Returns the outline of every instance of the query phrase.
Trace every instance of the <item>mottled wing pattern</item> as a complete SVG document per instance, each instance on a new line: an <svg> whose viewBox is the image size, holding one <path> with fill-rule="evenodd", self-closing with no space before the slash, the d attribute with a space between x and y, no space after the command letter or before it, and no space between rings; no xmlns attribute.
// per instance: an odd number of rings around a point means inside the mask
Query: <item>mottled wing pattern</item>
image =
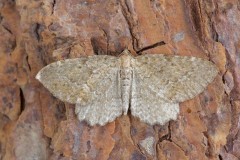
<svg viewBox="0 0 240 160"><path fill-rule="evenodd" d="M112 95L104 98L99 101L94 101L90 104L86 105L76 104L75 111L80 121L84 120L89 124L92 126L98 124L102 126L109 122L111 122L113 121L122 114L123 111L122 106L122 100L119 98L114 98L117 96L115 91L114 93L113 91ZM108 88L114 90L116 86L114 86L111 84L108 85L112 85L112 86Z"/></svg>
<svg viewBox="0 0 240 160"><path fill-rule="evenodd" d="M176 120L179 112L179 104L177 103L166 102L166 101L158 96L157 93L153 92L152 90L148 88L152 83L149 81L147 84L146 81L142 81L139 76L135 71L133 74L132 92L131 103L131 114L134 116L138 117L143 121L151 125L157 124L161 124L162 125L172 119L172 120Z"/></svg>
<svg viewBox="0 0 240 160"><path fill-rule="evenodd" d="M75 110L80 120L85 120L93 124L104 124L108 122L113 120L118 116L122 114L121 92L119 86L118 88L120 79L119 74L120 63L118 58L116 57L104 55L99 55L97 56L92 56L80 58L73 59L69 59L53 63L45 67L40 71L36 77L53 95L63 101L75 104L77 104Z"/></svg>
<svg viewBox="0 0 240 160"><path fill-rule="evenodd" d="M179 111L178 107L178 103L192 98L203 91L206 86L213 80L216 75L218 71L214 65L210 62L196 57L178 56L156 55L142 55L144 56L139 56L132 60L133 71L133 75L134 79L132 88L131 111L133 115L138 117L142 120L148 123L153 124L157 123L159 124L163 124L171 119L176 119L177 115Z"/></svg>
<svg viewBox="0 0 240 160"><path fill-rule="evenodd" d="M217 68L210 62L199 58L193 57L184 56L158 55L143 55L145 56L140 56L133 59L134 72L138 77L139 83L144 84L144 88L140 88L143 90L149 90L154 93L157 97L162 99L168 102L176 102L176 103L185 101L194 97L203 91L206 86L214 79L218 72Z"/></svg>

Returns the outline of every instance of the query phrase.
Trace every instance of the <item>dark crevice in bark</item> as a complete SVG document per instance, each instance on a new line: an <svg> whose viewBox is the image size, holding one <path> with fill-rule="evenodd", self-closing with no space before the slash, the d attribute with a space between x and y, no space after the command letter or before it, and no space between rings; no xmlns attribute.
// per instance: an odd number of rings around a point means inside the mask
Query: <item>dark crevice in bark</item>
<svg viewBox="0 0 240 160"><path fill-rule="evenodd" d="M220 155L218 155L219 160L223 160L222 156Z"/></svg>
<svg viewBox="0 0 240 160"><path fill-rule="evenodd" d="M212 33L211 31L212 35L212 39L216 42L220 42L221 43L219 40L219 36L213 23L211 27Z"/></svg>
<svg viewBox="0 0 240 160"><path fill-rule="evenodd" d="M67 55L69 56L70 55L72 51L72 47L69 47L67 50Z"/></svg>
<svg viewBox="0 0 240 160"><path fill-rule="evenodd" d="M200 0L197 0L197 4L199 9L199 16L202 23L204 23L203 20L202 14L203 16L202 11Z"/></svg>
<svg viewBox="0 0 240 160"><path fill-rule="evenodd" d="M234 110L235 112L234 105L234 101L230 96L230 98L229 102L231 107L230 106L231 112L231 121L232 127L230 129L230 134L226 137L227 141L227 142L224 147L225 151L228 153L232 151L233 149L234 143L234 139L235 141L237 137L232 135L231 132L231 130L235 129L234 128L234 124L236 124L234 117L237 115L233 113L235 113ZM236 133L235 135L237 135Z"/></svg>
<svg viewBox="0 0 240 160"><path fill-rule="evenodd" d="M107 40L106 45L107 45L106 48L106 52L107 56L109 53L108 48L109 50L109 38L106 30L104 29L102 29L103 33L104 33L104 37L106 37L106 42Z"/></svg>
<svg viewBox="0 0 240 160"><path fill-rule="evenodd" d="M3 25L2 25L5 30L8 31L12 36L13 33L12 32L7 26Z"/></svg>
<svg viewBox="0 0 240 160"><path fill-rule="evenodd" d="M91 149L91 143L89 139L87 142L87 148L86 153L88 153Z"/></svg>
<svg viewBox="0 0 240 160"><path fill-rule="evenodd" d="M103 47L102 49L102 47L99 43L98 38L97 40L94 36L92 39L91 37L91 41L90 39L92 47L95 55L101 55L108 54L108 50L106 54Z"/></svg>
<svg viewBox="0 0 240 160"><path fill-rule="evenodd" d="M196 31L199 32L198 35L200 39L202 37L199 35L202 35L202 28L201 21L202 23L201 19L201 15L199 6L199 2L195 2L198 4L195 4L194 2L192 3L190 9L191 7L191 13L192 19L194 23Z"/></svg>
<svg viewBox="0 0 240 160"><path fill-rule="evenodd" d="M204 28L203 23L204 25L203 19L201 4L199 1L200 0L195 1L187 0L185 0L185 5L188 11L191 26L194 32L196 32L197 37L199 38L200 42L205 42L205 34L203 28Z"/></svg>
<svg viewBox="0 0 240 160"><path fill-rule="evenodd" d="M167 44L163 41L159 41L161 42L158 42L152 45L145 47L141 49L136 52L137 54L141 55L141 52L151 49L156 47L161 46Z"/></svg>
<svg viewBox="0 0 240 160"><path fill-rule="evenodd" d="M165 135L159 138L158 143L160 143L164 141L165 140L172 142L171 137L171 122L169 122L168 125L168 133Z"/></svg>
<svg viewBox="0 0 240 160"><path fill-rule="evenodd" d="M157 146L157 145L164 141L168 141L174 144L178 147L179 147L179 149L183 151L185 154L185 150L183 150L181 146L172 140L172 135L171 131L172 133L171 128L171 120L168 125L168 133L165 135L159 138L158 143L157 141L156 148ZM156 149L158 152L157 148Z"/></svg>
<svg viewBox="0 0 240 160"><path fill-rule="evenodd" d="M56 4L56 0L53 0L52 7L52 14L51 12L52 16L54 13L54 9Z"/></svg>
<svg viewBox="0 0 240 160"><path fill-rule="evenodd" d="M31 71L31 67L29 61L29 56L27 54L26 59L27 65L29 69L30 73Z"/></svg>
<svg viewBox="0 0 240 160"><path fill-rule="evenodd" d="M102 31L103 35L103 38L100 38L105 40L103 41L99 40L99 37L92 37L90 40L94 53L94 54L99 55L109 55L109 54L111 55L112 54L110 50L109 52L109 42L110 44L109 39L108 32L104 29L99 30Z"/></svg>
<svg viewBox="0 0 240 160"><path fill-rule="evenodd" d="M142 150L140 145L138 144L136 145L140 153L144 156L145 156L144 152Z"/></svg>
<svg viewBox="0 0 240 160"><path fill-rule="evenodd" d="M208 25L210 26L210 30L209 32L211 35L212 40L216 41L214 42L219 42L219 35L217 31L215 26L215 22L214 18L211 17L215 17L213 16L217 15L217 11L216 11L218 8L218 4L216 4L216 9L214 11L210 12L211 13L206 12L206 17L207 17L209 22Z"/></svg>
<svg viewBox="0 0 240 160"><path fill-rule="evenodd" d="M138 143L136 144L133 138L134 134L137 134L132 132L136 132L132 130L134 130L133 127L134 129L133 121L130 109L129 108L127 114L129 118L130 128L130 134L129 132L131 140L134 145L135 147L136 145L137 150L140 152L143 157L146 157L144 153L143 153L141 148L139 144ZM131 107L132 106L128 107L131 108Z"/></svg>
<svg viewBox="0 0 240 160"><path fill-rule="evenodd" d="M132 118L133 118L131 114L130 109L129 109L127 113L128 119L129 117L129 121L130 127L129 125L130 129L130 133L129 133L132 143L135 144L134 141L133 137L134 135L133 130L135 129L133 125L132 126L133 122Z"/></svg>
<svg viewBox="0 0 240 160"><path fill-rule="evenodd" d="M163 136L159 139L159 142L161 142L165 140L171 141L170 136L171 135L167 134Z"/></svg>
<svg viewBox="0 0 240 160"><path fill-rule="evenodd" d="M40 41L40 35L39 34L40 24L38 23L35 24L34 34L37 40Z"/></svg>
<svg viewBox="0 0 240 160"><path fill-rule="evenodd" d="M222 75L222 83L225 85L229 86L229 85L225 79L225 76L228 70L226 70ZM230 97L229 93L227 93L226 89L224 89L224 94L229 98L230 98L229 95ZM230 92L231 94L231 91Z"/></svg>
<svg viewBox="0 0 240 160"><path fill-rule="evenodd" d="M65 103L61 102L60 102L56 105L56 109L55 116L58 120L66 120L67 119L66 114L66 108Z"/></svg>
<svg viewBox="0 0 240 160"><path fill-rule="evenodd" d="M122 12L123 15L129 27L129 31L131 35L132 39L132 44L133 48L136 52L138 44L138 41L133 31L134 27L134 23L133 25L134 21L133 18L130 16L132 15L127 2L125 0L124 2L122 1L121 0L120 4Z"/></svg>
<svg viewBox="0 0 240 160"><path fill-rule="evenodd" d="M207 132L203 132L203 134L207 139L206 151L205 152L206 157L209 157L209 159L212 155L212 149L213 151L212 145L209 139L208 133Z"/></svg>
<svg viewBox="0 0 240 160"><path fill-rule="evenodd" d="M186 154L185 150L181 148L181 146L175 142L173 141L169 141L171 142L177 146L181 151L184 151L182 152Z"/></svg>
<svg viewBox="0 0 240 160"><path fill-rule="evenodd" d="M25 107L25 98L23 92L23 91L20 87L20 113L22 113L24 111Z"/></svg>
<svg viewBox="0 0 240 160"><path fill-rule="evenodd" d="M3 18L3 17L0 12L0 24L2 22Z"/></svg>

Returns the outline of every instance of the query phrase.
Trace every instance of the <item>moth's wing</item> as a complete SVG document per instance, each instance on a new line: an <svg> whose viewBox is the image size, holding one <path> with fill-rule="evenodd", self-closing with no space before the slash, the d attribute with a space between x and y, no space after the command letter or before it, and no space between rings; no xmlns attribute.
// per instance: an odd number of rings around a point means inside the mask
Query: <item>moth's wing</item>
<svg viewBox="0 0 240 160"><path fill-rule="evenodd" d="M165 100L165 101L177 103L182 102L186 100L194 97L203 91L206 86L214 79L218 72L218 71L214 64L206 60L199 58L186 56L182 56L160 55L156 54L154 55L145 55L136 57L132 62L132 65L134 69L134 73L138 76L142 91L148 90L156 94L157 97ZM144 92L140 93L144 95Z"/></svg>
<svg viewBox="0 0 240 160"><path fill-rule="evenodd" d="M139 56L132 60L133 72L134 78L132 90L131 109L132 114L147 122L151 124L156 123L162 124L166 122L171 119L176 119L176 116L179 111L178 107L178 103L192 98L203 91L206 86L214 79L218 72L217 68L210 62L196 57L178 56L154 55L145 55L143 56Z"/></svg>
<svg viewBox="0 0 240 160"><path fill-rule="evenodd" d="M120 63L118 58L116 57L104 55L99 55L97 56L92 56L80 58L64 60L53 63L45 67L37 74L36 78L56 97L63 101L70 103L77 104L75 110L80 120L86 119L89 123L91 121L90 118L95 118L92 115L99 118L91 124L102 124L114 119L122 114L122 107L121 96L119 86L119 71ZM89 114L84 115L87 111ZM79 107L83 107L80 110Z"/></svg>
<svg viewBox="0 0 240 160"><path fill-rule="evenodd" d="M75 113L76 113L78 118L81 122L83 120L85 121L92 126L98 124L102 126L109 122L111 122L113 121L122 114L122 112L121 99L117 98L113 98L108 100L106 99L101 100L101 103L96 102L96 101L91 104L87 106L83 106L79 104L76 104L75 109ZM111 103L108 102L111 101Z"/></svg>
<svg viewBox="0 0 240 160"><path fill-rule="evenodd" d="M132 88L131 107L131 113L132 115L137 117L141 120L151 125L157 124L161 124L162 125L169 121L170 120L176 120L179 112L179 105L178 103L174 103L168 102L161 98L154 92L150 89L148 88L153 82L149 79L150 80L144 80L139 77L139 76L134 69L133 76Z"/></svg>
<svg viewBox="0 0 240 160"><path fill-rule="evenodd" d="M142 88L140 88L139 84L134 83L133 85L132 92L134 94L131 99L131 114L136 117L140 118L140 120L145 122L151 125L158 124L164 125L167 122L171 120L176 120L179 112L179 104L177 103L170 103L158 98L155 94L150 91L144 91L146 93L138 93L143 91Z"/></svg>

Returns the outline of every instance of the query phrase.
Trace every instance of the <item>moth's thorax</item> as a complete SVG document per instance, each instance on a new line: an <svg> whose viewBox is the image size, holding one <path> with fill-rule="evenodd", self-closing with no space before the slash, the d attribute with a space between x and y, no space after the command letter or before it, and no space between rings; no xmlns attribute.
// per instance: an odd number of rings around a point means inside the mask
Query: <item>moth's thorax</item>
<svg viewBox="0 0 240 160"><path fill-rule="evenodd" d="M131 65L133 58L131 54L128 50L124 50L121 55L120 57L121 63L121 77L122 79L126 79L131 80L131 75L132 77L131 71L132 73L132 67Z"/></svg>
<svg viewBox="0 0 240 160"><path fill-rule="evenodd" d="M131 66L131 62L132 58L133 58L131 54L128 50L124 50L121 55L120 57L121 61L121 68L129 68L130 70Z"/></svg>

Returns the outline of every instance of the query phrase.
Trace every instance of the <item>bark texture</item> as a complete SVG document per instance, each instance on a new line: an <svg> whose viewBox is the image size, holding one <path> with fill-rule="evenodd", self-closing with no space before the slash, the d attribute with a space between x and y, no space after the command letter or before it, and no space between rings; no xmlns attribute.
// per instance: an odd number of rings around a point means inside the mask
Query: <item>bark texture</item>
<svg viewBox="0 0 240 160"><path fill-rule="evenodd" d="M240 127L239 123L240 103L240 4L238 0L112 0L40 0L36 1L28 0L0 0L0 159L7 160L30 160L34 159L43 160L47 159L54 160L58 159L65 160L75 159L80 160L86 159L113 160L121 159L142 160L149 159L172 160L205 160L209 159L218 160L240 160ZM143 54L160 53L165 54L188 55L208 59L216 64L220 71L214 82L210 84L204 92L195 98L181 104L178 119L163 126L158 125L150 126L129 115L120 117L115 121L102 127L90 127L86 123L78 121L74 112L74 106L60 101L52 96L35 78L36 73L43 67L48 64L62 59L78 57L95 54L106 54L117 55L126 48L130 49L134 54Z"/></svg>

